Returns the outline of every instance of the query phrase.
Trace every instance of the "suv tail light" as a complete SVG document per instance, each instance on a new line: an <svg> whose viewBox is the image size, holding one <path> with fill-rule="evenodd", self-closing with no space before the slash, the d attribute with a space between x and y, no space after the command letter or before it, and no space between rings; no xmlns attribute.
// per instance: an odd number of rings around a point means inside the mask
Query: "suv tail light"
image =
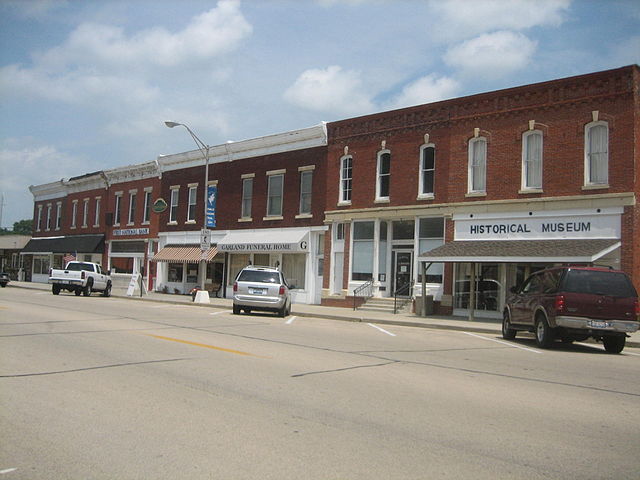
<svg viewBox="0 0 640 480"><path fill-rule="evenodd" d="M555 297L555 301L554 306L557 313L564 313L565 309L565 297L562 295L558 295Z"/></svg>
<svg viewBox="0 0 640 480"><path fill-rule="evenodd" d="M279 291L279 295L284 295L285 293L285 287L284 285L280 285Z"/></svg>
<svg viewBox="0 0 640 480"><path fill-rule="evenodd" d="M238 288L238 286L237 282L234 282L233 287L233 292L237 292Z"/></svg>

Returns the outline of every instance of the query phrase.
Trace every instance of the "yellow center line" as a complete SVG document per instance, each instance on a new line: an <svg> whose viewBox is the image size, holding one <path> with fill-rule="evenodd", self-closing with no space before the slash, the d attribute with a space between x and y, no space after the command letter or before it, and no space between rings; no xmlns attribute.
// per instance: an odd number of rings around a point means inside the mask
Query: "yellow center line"
<svg viewBox="0 0 640 480"><path fill-rule="evenodd" d="M245 356L250 356L260 358L270 358L268 357L264 357L249 353L241 351L200 343L169 337L152 334L142 334L151 337L158 339L166 340L189 345L211 349Z"/></svg>

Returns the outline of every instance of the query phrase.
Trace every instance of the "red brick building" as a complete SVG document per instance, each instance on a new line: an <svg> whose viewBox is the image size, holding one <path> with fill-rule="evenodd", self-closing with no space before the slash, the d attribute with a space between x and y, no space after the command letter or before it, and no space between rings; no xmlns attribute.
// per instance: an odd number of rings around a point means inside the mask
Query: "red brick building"
<svg viewBox="0 0 640 480"><path fill-rule="evenodd" d="M478 315L499 316L508 289L533 270L555 263L596 263L621 268L631 274L636 287L640 287L640 212L635 203L640 190L639 166L640 128L639 102L640 72L636 65L612 70L482 94L329 123L328 138L326 223L332 227L326 238L323 302L335 304L351 295L354 289L370 282L374 296L386 297L409 284L403 295L421 294L421 264L429 265L425 277L425 290L435 296L438 312L463 314L476 309Z"/></svg>

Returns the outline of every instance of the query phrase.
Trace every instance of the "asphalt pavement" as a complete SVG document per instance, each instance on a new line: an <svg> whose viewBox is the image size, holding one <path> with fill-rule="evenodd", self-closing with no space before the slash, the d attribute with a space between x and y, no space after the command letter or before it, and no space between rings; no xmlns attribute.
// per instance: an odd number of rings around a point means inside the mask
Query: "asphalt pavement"
<svg viewBox="0 0 640 480"><path fill-rule="evenodd" d="M401 312L394 314L384 312L357 310L341 307L333 307L320 305L292 304L291 316L321 318L340 321L360 322L384 325L392 325L422 328L453 330L501 335L501 324L500 320L482 319L477 319L470 321L464 317L431 315L427 316L421 316L408 312ZM112 293L114 297L126 298L133 301L156 302L175 304L190 304L203 308L232 309L232 300L228 298L220 298L210 297L209 303L194 303L190 295L166 294L154 291L130 296L123 289L114 289ZM50 285L41 283L12 281L6 288L21 288L50 291ZM640 347L640 330L630 335L625 345L632 347Z"/></svg>

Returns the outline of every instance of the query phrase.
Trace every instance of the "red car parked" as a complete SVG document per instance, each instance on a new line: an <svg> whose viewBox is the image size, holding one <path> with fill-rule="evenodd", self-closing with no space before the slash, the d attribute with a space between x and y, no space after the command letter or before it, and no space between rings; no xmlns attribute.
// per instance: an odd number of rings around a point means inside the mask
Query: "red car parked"
<svg viewBox="0 0 640 480"><path fill-rule="evenodd" d="M555 267L534 273L523 282L521 286L512 288L512 294L507 300L503 314L502 335L504 339L513 339L520 330L534 332L537 346L548 349L557 338L564 342L581 341L590 337L603 342L606 352L617 353L622 351L625 345L627 334L637 331L640 326L640 306L637 293L630 279L624 272L600 267Z"/></svg>

